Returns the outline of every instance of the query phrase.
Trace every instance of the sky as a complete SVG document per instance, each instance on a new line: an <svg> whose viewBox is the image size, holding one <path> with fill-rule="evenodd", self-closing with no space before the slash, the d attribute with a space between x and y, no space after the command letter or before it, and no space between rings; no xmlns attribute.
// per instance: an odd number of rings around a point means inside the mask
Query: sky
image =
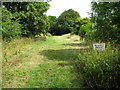
<svg viewBox="0 0 120 90"><path fill-rule="evenodd" d="M90 0L53 0L49 3L51 6L47 12L45 13L49 16L50 15L58 17L60 15L62 15L60 14L66 10L71 9L73 9L73 10L78 12L82 18L86 17L90 17L89 16L87 12L90 12Z"/></svg>

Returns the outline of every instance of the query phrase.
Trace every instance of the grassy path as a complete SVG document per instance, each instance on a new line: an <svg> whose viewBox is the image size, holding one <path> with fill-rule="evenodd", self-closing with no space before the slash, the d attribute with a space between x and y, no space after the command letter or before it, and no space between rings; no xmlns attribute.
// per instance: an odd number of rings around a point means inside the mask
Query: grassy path
<svg viewBox="0 0 120 90"><path fill-rule="evenodd" d="M77 79L78 77L77 73L75 70L74 66L74 62L77 58L78 54L82 51L80 50L86 48L83 43L85 42L81 41L80 43L78 36L72 36L70 39L67 34L62 36L54 36L48 37L46 41L40 42L42 41L37 41L33 43L27 45L21 49L20 50L20 54L16 55L13 56L11 60L15 63L14 64L10 66L5 66L8 68L3 69L3 87L8 88L18 88L16 87L23 88L77 88L81 87L80 84L81 82Z"/></svg>

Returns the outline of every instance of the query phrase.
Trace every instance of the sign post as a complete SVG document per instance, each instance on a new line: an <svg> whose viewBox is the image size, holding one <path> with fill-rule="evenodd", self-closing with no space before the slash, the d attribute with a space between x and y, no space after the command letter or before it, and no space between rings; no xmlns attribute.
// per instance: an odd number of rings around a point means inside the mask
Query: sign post
<svg viewBox="0 0 120 90"><path fill-rule="evenodd" d="M105 43L93 43L93 46L94 50L102 51L105 50Z"/></svg>

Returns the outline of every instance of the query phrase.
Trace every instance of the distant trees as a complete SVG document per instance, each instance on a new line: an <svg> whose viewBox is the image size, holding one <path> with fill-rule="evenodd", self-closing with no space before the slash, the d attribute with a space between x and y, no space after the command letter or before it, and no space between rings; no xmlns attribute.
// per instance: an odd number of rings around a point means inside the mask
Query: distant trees
<svg viewBox="0 0 120 90"><path fill-rule="evenodd" d="M50 33L54 35L60 35L68 33L78 33L81 23L81 18L78 12L74 11L75 10L70 9L66 11L65 11L57 18L54 16L46 16L44 13L49 9L50 5L46 2L35 2L37 3L29 2L5 2L3 3L4 7L2 11L3 15L2 14L3 21L2 19L3 26L2 32L3 30L3 39L6 38L11 38L11 39L16 37L17 36L34 36L38 34L45 34L49 32Z"/></svg>
<svg viewBox="0 0 120 90"><path fill-rule="evenodd" d="M4 2L3 5L4 5L2 18L2 24L3 38L5 39L10 38L8 39L13 38L20 36L34 36L41 33L45 35L45 34L49 32L50 33L53 35L60 35L69 33L76 34L80 35L82 38L95 40L96 41L101 41L115 43L120 43L120 34L119 36L120 30L120 6L120 2L92 2L92 9L91 18L81 18L78 12L73 10L73 9L66 10L57 18L54 16L46 16L44 13L49 9L50 5L46 2Z"/></svg>
<svg viewBox="0 0 120 90"><path fill-rule="evenodd" d="M44 13L49 9L50 5L46 2L12 2L4 2L3 5L4 5L2 18L4 19L2 20L3 26L3 30L2 28L3 34L3 38L14 38L18 36L25 36L29 37L30 36L34 36L42 33L43 34L51 33L53 35L60 35L70 33L74 34L78 34L79 31L81 26L87 23L88 19L89 18L86 18L82 19L77 11L75 11L72 9L66 10L57 18L54 16L46 16Z"/></svg>
<svg viewBox="0 0 120 90"><path fill-rule="evenodd" d="M55 35L60 35L69 33L74 34L78 34L79 31L81 26L84 24L86 24L88 20L88 18L84 18L82 19L77 11L75 11L71 9L67 10L66 10L57 18L54 16L49 16L48 19L49 17L50 27L50 33L54 34Z"/></svg>
<svg viewBox="0 0 120 90"><path fill-rule="evenodd" d="M52 34L53 35L57 34L56 29L57 31L57 26L56 22L57 24L57 20L56 16L48 16L48 20L49 20L50 27L48 32Z"/></svg>
<svg viewBox="0 0 120 90"><path fill-rule="evenodd" d="M71 9L68 10L63 12L58 18L57 23L57 28L58 26L57 32L59 35L68 33L73 32L75 32L76 28L75 26L75 22L77 18L81 18L80 17L79 13Z"/></svg>

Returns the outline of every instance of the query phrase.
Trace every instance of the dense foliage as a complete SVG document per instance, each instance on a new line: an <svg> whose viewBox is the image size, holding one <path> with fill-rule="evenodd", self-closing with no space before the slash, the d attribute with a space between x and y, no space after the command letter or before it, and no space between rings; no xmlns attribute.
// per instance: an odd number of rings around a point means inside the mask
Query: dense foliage
<svg viewBox="0 0 120 90"><path fill-rule="evenodd" d="M84 87L99 88L120 88L120 76L119 78L120 74L120 60L119 62L120 56L119 57L120 52L116 49L112 49L108 48L104 51L98 51L100 52L92 50L86 51L85 52L80 54L79 57L78 62L77 60L76 65L80 73L83 75Z"/></svg>
<svg viewBox="0 0 120 90"><path fill-rule="evenodd" d="M49 18L50 27L50 31L49 32L54 35L60 35L69 33L74 34L78 34L79 31L81 26L88 23L89 19L90 18L84 18L82 19L77 11L72 10L74 9L68 9L70 10L65 10L57 19L55 16L51 16L47 17Z"/></svg>
<svg viewBox="0 0 120 90"><path fill-rule="evenodd" d="M106 45L107 47L105 51L101 51L89 50L85 51L77 56L79 57L77 61L76 60L76 65L79 73L82 74L83 78L83 87L90 87L95 89L98 88L120 88L120 77L119 79L120 73L120 58L119 45L118 45L120 42L120 20L120 2L92 2L92 11L91 15L92 15L91 19L85 24L83 24L80 28L79 33L80 37L90 40L98 42L103 42L115 44L117 43L118 47L119 48L111 48Z"/></svg>
<svg viewBox="0 0 120 90"><path fill-rule="evenodd" d="M34 41L41 40L46 40L46 35L61 35L69 33L79 35L82 39L84 38L87 42L91 42L88 40L99 42L109 42L115 44L120 44L120 2L92 2L91 7L92 5L92 9L91 18L81 18L78 12L73 10L74 9L65 10L58 18L54 16L46 16L45 13L49 8L51 6L46 2L5 2L3 3L2 14L2 31L3 39L8 41L13 39L16 38L25 36L28 37L34 36ZM108 48L104 51L98 51L92 50L87 48L87 51L81 50L83 48L78 49L82 43L72 43L68 45L75 46L79 46L74 50L77 50L81 52L78 57L78 60L74 60L75 64L75 66L78 70L79 74L77 75L83 75L83 87L102 88L120 88L120 77L119 79L120 73L120 53L119 49L115 48ZM10 51L11 55L16 55L22 53L22 51L20 52L17 48ZM7 63L10 57L5 52L4 55L4 59ZM64 54L65 58L69 56ZM71 54L70 58L74 58ZM14 45L18 45L14 43L13 44L13 49ZM68 49L65 49L65 53L67 50L70 51ZM74 41L78 41L77 38L76 40L72 40ZM7 42L6 47L9 50L7 47L8 43ZM31 39L27 39L28 42ZM24 42L19 42L21 43L25 43L26 41ZM61 37L61 39L57 40L61 40L63 42ZM70 35L69 39L72 35ZM49 42L53 42L55 41L51 41ZM51 57L53 57L52 54Z"/></svg>
<svg viewBox="0 0 120 90"><path fill-rule="evenodd" d="M100 41L105 41L113 43L120 43L120 21L119 23L120 19L120 2L93 2L92 5L92 20L94 24L95 32L95 34L94 34L97 41L102 40Z"/></svg>
<svg viewBox="0 0 120 90"><path fill-rule="evenodd" d="M48 8L47 3L41 2L39 3L30 3L28 4L26 10L27 8L27 12L24 12L25 16L26 17L22 17L23 19L26 24L24 24L25 28L25 30L28 30L30 34L35 35L36 35L41 33L46 34L49 29L49 24L48 23L47 16L43 14L46 10L47 11Z"/></svg>
<svg viewBox="0 0 120 90"><path fill-rule="evenodd" d="M4 5L3 12L3 34L3 38L12 38L20 35L25 36L34 36L42 33L43 34L50 33L53 35L60 35L68 33L76 34L80 35L80 37L91 40L108 42L113 43L120 43L120 34L119 36L120 30L120 25L119 21L120 15L120 6L119 8L120 2L92 2L92 14L91 12L92 17L90 18L84 18L82 19L77 11L71 10L73 9L66 10L57 18L54 16L46 16L44 13L49 9L50 5L46 2L38 2L34 3L30 2L4 2L3 5ZM14 24L14 26L8 28L7 24L8 25L11 26L12 24ZM9 33L10 30L14 30L16 32L13 32ZM12 23L10 24L7 23ZM9 11L9 15L8 13Z"/></svg>
<svg viewBox="0 0 120 90"><path fill-rule="evenodd" d="M42 34L46 35L44 34L51 33L53 35L60 35L69 33L76 34L80 31L80 27L83 25L87 24L89 22L89 18L84 18L82 19L77 11L75 11L72 9L66 10L57 18L54 16L46 16L44 13L49 9L50 5L46 2L38 2L34 3L30 2L4 2L3 5L4 5L3 12L3 19L4 17L3 23L3 27L6 27L4 23L6 20L7 24L8 22L7 18L4 18L6 16L7 17L9 17L11 22L14 21L19 24L14 26L18 31L22 31L20 33L16 33L12 32L11 33L16 35L17 34L23 36L28 36L28 37L37 35ZM4 33L3 33L3 38L8 38L10 37L8 32L6 32L7 35ZM6 14L4 11L5 10L9 12L9 14ZM10 18L9 15L10 13L10 15L14 16L14 18ZM3 32L4 32L6 31L3 28ZM6 28L7 31L11 31L9 30ZM13 29L12 29L13 31L15 30ZM22 30L19 30L20 28ZM14 36L11 37L14 38ZM19 29L17 29L18 27Z"/></svg>
<svg viewBox="0 0 120 90"><path fill-rule="evenodd" d="M3 39L8 40L12 39L13 38L19 37L20 36L22 32L21 28L21 24L19 24L19 21L15 19L14 15L10 13L7 9L3 9L2 12L3 10L2 19L2 31Z"/></svg>
<svg viewBox="0 0 120 90"><path fill-rule="evenodd" d="M30 2L4 2L3 4L5 7L10 13L12 15L15 17L14 20L19 20L19 24L20 23L22 27L22 31L21 35L24 36L32 36L30 35L34 36L41 33L44 34L46 34L48 32L49 28L49 24L47 16L44 14L49 8L49 4L46 2L38 2L34 3ZM4 15L4 12L3 13ZM4 27L4 24L3 25Z"/></svg>
<svg viewBox="0 0 120 90"><path fill-rule="evenodd" d="M53 35L55 35L56 34L57 24L56 25L57 20L56 16L48 16L48 20L49 20L50 27L48 32L52 34Z"/></svg>
<svg viewBox="0 0 120 90"><path fill-rule="evenodd" d="M75 32L76 28L75 26L75 22L77 18L81 18L80 17L79 13L71 9L65 11L58 17L57 21L56 25L57 23L57 25L56 33L59 35L68 33Z"/></svg>
<svg viewBox="0 0 120 90"><path fill-rule="evenodd" d="M79 30L78 35L82 38L88 39L89 40L93 40L94 36L93 23L92 24L91 19L87 18L83 18L82 22L84 23L82 24L81 25L81 26Z"/></svg>

